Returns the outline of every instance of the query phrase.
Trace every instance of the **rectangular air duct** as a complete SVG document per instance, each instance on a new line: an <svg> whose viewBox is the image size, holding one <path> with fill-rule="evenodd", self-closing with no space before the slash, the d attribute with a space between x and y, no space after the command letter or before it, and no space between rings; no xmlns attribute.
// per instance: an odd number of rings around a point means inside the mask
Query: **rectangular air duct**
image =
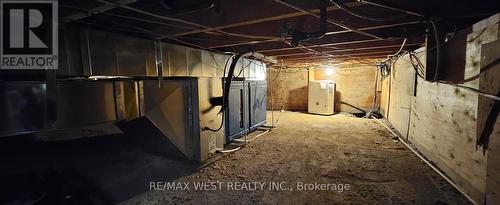
<svg viewBox="0 0 500 205"><path fill-rule="evenodd" d="M222 95L222 87L220 78L190 77L171 77L169 78L164 78L159 86L156 78L146 78L136 81L138 89L139 108L141 117L127 122L119 123L119 127L130 136L134 138L140 138L146 149L165 155L176 157L181 156L191 160L204 161L217 150L223 148L224 140L224 128L214 132L205 128L216 129L222 124L222 117L219 113L221 106L211 106L210 99Z"/></svg>

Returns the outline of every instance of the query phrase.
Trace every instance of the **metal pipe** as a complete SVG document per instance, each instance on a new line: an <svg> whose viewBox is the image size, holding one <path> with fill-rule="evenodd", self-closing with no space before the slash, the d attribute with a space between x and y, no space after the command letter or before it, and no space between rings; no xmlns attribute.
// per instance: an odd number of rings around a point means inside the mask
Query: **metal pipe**
<svg viewBox="0 0 500 205"><path fill-rule="evenodd" d="M355 28L353 28L340 22L335 21L330 19L327 19L327 22L334 25L341 27L347 30L370 37L378 39L384 39L384 38L359 30ZM284 2L280 0L276 0L274 1L284 5L299 11L307 13L317 18L322 18L316 14L311 12L295 6L288 3Z"/></svg>

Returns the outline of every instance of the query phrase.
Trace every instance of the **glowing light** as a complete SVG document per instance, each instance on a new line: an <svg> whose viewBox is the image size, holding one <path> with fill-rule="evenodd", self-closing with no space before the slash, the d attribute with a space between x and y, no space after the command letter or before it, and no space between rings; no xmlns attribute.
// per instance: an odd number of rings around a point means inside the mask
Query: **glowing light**
<svg viewBox="0 0 500 205"><path fill-rule="evenodd" d="M332 75L334 71L334 68L332 67L328 67L325 69L325 73L328 75Z"/></svg>

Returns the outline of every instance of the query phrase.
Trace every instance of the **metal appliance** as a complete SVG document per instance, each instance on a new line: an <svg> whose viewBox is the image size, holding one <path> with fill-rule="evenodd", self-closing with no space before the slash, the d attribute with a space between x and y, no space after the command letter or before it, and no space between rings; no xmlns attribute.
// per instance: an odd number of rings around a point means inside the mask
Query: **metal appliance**
<svg viewBox="0 0 500 205"><path fill-rule="evenodd" d="M250 132L255 130L266 123L267 111L266 107L267 81L263 80L248 80L244 78L234 78L229 93L229 104L226 111L226 118L225 122L226 132L226 140L227 142L240 137Z"/></svg>
<svg viewBox="0 0 500 205"><path fill-rule="evenodd" d="M228 142L232 140L240 137L249 132L248 102L248 86L246 86L246 81L242 78L234 78L230 88L229 94L229 98L227 107L225 111L225 115L226 119L224 120L226 131L226 141Z"/></svg>
<svg viewBox="0 0 500 205"><path fill-rule="evenodd" d="M266 99L267 93L267 81L263 80L248 80L249 113L249 130L251 131L255 130L266 123L267 113Z"/></svg>
<svg viewBox="0 0 500 205"><path fill-rule="evenodd" d="M334 104L335 98L335 85L334 81L328 80L320 80L316 81L309 81L308 106L308 112L314 114L329 115L334 114L335 110Z"/></svg>

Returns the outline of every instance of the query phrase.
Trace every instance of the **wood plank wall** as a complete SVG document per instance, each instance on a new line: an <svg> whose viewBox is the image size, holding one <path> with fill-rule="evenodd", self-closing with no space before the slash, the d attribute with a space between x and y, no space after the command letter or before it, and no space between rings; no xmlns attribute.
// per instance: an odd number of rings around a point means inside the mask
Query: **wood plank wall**
<svg viewBox="0 0 500 205"><path fill-rule="evenodd" d="M498 119L494 132L490 137L490 149L485 153L476 147L476 139L478 135L478 121L478 117L484 118L484 114L479 114L490 107L480 105L480 99L477 94L458 88L452 85L428 82L418 77L415 85L415 76L413 67L408 64L408 56L403 56L396 64L391 74L391 78L385 80L387 85L382 87L382 102L381 107L389 107L383 112L393 126L427 157L431 160L442 170L465 192L478 204L483 204L487 197L486 204L494 204L499 200L500 182L500 127ZM467 36L465 78L478 74L481 66L481 49L483 45L499 39L499 29L498 18L493 17L488 20L475 24L473 32ZM500 80L498 73L486 73L479 79L463 84L475 88L480 88L489 92L498 91L498 84ZM421 49L416 53L425 66L425 51Z"/></svg>

